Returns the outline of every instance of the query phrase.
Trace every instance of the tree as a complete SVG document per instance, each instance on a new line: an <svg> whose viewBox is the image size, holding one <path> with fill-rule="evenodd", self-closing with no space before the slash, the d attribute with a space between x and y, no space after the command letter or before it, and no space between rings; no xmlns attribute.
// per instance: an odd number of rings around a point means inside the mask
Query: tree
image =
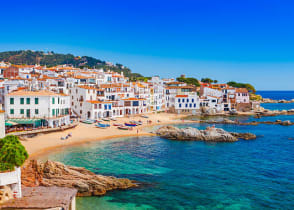
<svg viewBox="0 0 294 210"><path fill-rule="evenodd" d="M218 80L214 80L213 83L216 83L214 84L218 83Z"/></svg>
<svg viewBox="0 0 294 210"><path fill-rule="evenodd" d="M203 78L202 77L201 82L205 83L209 83L210 84L214 82L215 81L209 78Z"/></svg>
<svg viewBox="0 0 294 210"><path fill-rule="evenodd" d="M248 83L238 83L234 81L231 81L227 83L228 85L233 87L240 88L246 88L249 92L253 93L257 92L256 91L253 85L252 85Z"/></svg>
<svg viewBox="0 0 294 210"><path fill-rule="evenodd" d="M13 170L15 166L20 167L25 161L28 157L29 156L25 148L20 142L17 136L9 135L0 140L0 171Z"/></svg>
<svg viewBox="0 0 294 210"><path fill-rule="evenodd" d="M199 81L195 78L189 77L191 78L179 77L175 79L179 82L183 82L190 85L200 86Z"/></svg>

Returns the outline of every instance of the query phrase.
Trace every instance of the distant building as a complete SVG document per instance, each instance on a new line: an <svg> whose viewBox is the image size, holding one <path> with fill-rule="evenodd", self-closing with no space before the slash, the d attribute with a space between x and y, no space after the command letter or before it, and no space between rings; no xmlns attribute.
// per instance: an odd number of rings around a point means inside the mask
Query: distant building
<svg viewBox="0 0 294 210"><path fill-rule="evenodd" d="M19 76L19 68L14 66L9 66L11 67L6 68L3 73L3 77L6 78L16 77Z"/></svg>

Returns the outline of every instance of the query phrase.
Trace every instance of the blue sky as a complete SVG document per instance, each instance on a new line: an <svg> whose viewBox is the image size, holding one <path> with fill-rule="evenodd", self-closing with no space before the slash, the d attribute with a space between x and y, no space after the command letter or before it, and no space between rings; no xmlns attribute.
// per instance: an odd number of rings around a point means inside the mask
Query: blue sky
<svg viewBox="0 0 294 210"><path fill-rule="evenodd" d="M92 56L116 63L121 63L146 76L159 75L163 77L174 77L184 73L197 78L208 77L224 82L232 80L252 83L258 90L294 90L293 80L294 76L294 17L293 8L294 4L290 1L266 0L221 1L217 0L193 0L164 1L157 0L123 1L109 0L101 1L97 0L69 1L34 1L30 0L20 1L1 1L0 26L0 51L23 49L41 50Z"/></svg>

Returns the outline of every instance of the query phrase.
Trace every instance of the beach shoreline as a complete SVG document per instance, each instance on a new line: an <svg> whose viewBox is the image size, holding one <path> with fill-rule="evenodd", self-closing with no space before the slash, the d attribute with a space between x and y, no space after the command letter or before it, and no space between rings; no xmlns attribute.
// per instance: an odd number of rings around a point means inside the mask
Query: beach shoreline
<svg viewBox="0 0 294 210"><path fill-rule="evenodd" d="M25 147L29 154L29 159L36 159L40 157L51 153L59 149L75 146L86 143L94 142L118 138L131 137L153 136L156 135L145 130L148 128L161 125L172 124L195 123L195 121L189 120L181 120L181 118L186 117L186 115L182 115L167 113L154 113L146 115L150 118L145 119L139 116L129 117L117 118L117 121L105 122L111 124L111 128L102 129L96 128L94 124L86 124L80 123L74 128L63 131L54 132L46 134L40 134L35 137L30 138L26 138L20 141ZM131 120L139 120L143 121L143 125L135 127L131 130L119 130L116 126L112 126L112 123L122 123L128 122ZM68 134L68 133L72 133L72 137L71 137L66 140L62 140L60 139ZM151 120L153 123L147 123L147 120Z"/></svg>

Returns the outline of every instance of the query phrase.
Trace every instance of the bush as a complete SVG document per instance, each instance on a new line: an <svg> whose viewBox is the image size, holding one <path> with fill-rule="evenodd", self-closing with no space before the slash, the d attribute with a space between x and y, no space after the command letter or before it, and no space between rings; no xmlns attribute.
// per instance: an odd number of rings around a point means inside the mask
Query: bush
<svg viewBox="0 0 294 210"><path fill-rule="evenodd" d="M25 148L20 142L17 136L9 135L0 140L0 171L13 170L15 166L20 167L25 161L28 157L28 154Z"/></svg>

